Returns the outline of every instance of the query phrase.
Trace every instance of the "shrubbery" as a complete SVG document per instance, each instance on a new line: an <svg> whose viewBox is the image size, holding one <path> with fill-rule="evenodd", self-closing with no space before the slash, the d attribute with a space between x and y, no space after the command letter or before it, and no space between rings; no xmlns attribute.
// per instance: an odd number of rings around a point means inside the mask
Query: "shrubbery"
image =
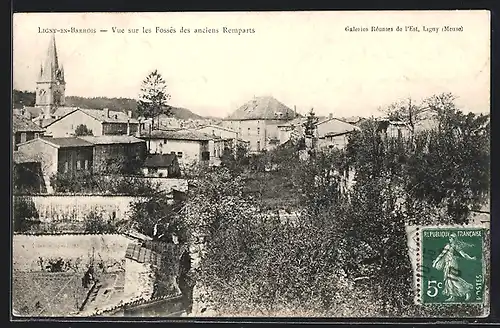
<svg viewBox="0 0 500 328"><path fill-rule="evenodd" d="M408 223L427 224L464 223L470 211L486 199L489 187L489 127L484 116L466 115L451 107L449 111L438 115L439 128L431 132L416 133L410 140L389 139L380 134L375 121L368 120L359 132L353 134L345 151L332 151L328 153L311 153L308 161L300 162L297 148L279 148L252 159L248 168L262 172L271 163L273 175L283 175L293 182L288 186L296 193L302 209L297 219L285 221L261 206L260 199L248 196L245 175L229 166L207 171L197 179L197 187L191 190L185 210L192 243L202 241L201 259L196 272L197 281L202 288L201 300L207 303L221 315L263 315L394 316L435 315L437 311L413 305L412 272L407 246L405 227ZM355 184L343 189L346 176L351 170L355 171ZM478 313L475 308L466 314Z"/></svg>
<svg viewBox="0 0 500 328"><path fill-rule="evenodd" d="M118 222L111 218L107 218L101 213L94 211L90 211L84 219L84 231L87 233L97 234L112 233L116 233L118 230Z"/></svg>
<svg viewBox="0 0 500 328"><path fill-rule="evenodd" d="M142 177L113 175L114 176L96 175L83 171L72 174L68 173L58 173L52 176L51 177L51 184L56 192L85 193L100 193L115 194L138 195L148 195L155 192L157 186L153 183Z"/></svg>
<svg viewBox="0 0 500 328"><path fill-rule="evenodd" d="M39 215L34 203L29 197L14 197L13 212L13 230L16 232L24 232L28 230L35 224L39 224Z"/></svg>

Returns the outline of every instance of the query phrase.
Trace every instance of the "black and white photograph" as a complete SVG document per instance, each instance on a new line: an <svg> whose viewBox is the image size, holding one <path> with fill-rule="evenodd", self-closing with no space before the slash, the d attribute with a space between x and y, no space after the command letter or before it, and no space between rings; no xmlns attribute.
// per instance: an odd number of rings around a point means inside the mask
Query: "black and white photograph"
<svg viewBox="0 0 500 328"><path fill-rule="evenodd" d="M483 318L490 314L490 12L485 10L446 11L332 11L77 13L17 13L13 14L12 135L11 171L12 181L12 247L10 319L138 317L165 318L311 318Z"/></svg>

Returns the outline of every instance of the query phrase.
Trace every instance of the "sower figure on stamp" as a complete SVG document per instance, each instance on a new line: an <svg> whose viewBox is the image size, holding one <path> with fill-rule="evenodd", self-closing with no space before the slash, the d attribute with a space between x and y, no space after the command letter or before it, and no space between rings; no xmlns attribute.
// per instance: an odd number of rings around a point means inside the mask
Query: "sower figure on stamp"
<svg viewBox="0 0 500 328"><path fill-rule="evenodd" d="M458 259L460 256L469 260L475 260L476 258L464 252L464 248L473 246L457 239L457 235L453 232L449 238L449 243L445 246L443 250L434 261L432 265L438 270L442 270L444 275L443 284L444 282L443 295L450 297L445 301L454 301L456 297L465 297L465 300L469 300L473 289L473 285L464 280L460 275L460 271L458 267Z"/></svg>

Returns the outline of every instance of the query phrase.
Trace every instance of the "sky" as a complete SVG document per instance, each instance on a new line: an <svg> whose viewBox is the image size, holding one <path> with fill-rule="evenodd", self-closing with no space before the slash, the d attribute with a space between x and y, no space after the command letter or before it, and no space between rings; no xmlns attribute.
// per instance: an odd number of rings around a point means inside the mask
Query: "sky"
<svg viewBox="0 0 500 328"><path fill-rule="evenodd" d="M138 98L142 80L156 68L167 81L171 105L187 108L200 115L224 117L255 96L272 96L291 108L303 114L313 108L318 115L332 114L338 117L379 115L379 109L393 102L410 97L417 100L442 92L451 92L458 96L458 105L466 111L490 112L490 15L488 11L386 11L371 12L268 12L182 13L14 13L13 44L13 88L35 91L37 77L51 37L49 29L95 29L95 33L55 33L59 59L64 66L67 96ZM223 27L231 29L253 29L254 33L223 33ZM112 27L128 29L138 28L141 33L114 33ZM195 29L217 29L219 33L194 33ZM442 31L443 26L463 27L461 31ZM372 26L390 28L394 31L371 31ZM164 30L174 28L177 33L157 33L157 28ZM420 32L405 31L405 26L416 26ZM368 31L346 31L346 28L368 28ZM190 33L180 33L181 27L190 29ZM151 33L142 33L144 27L151 29ZM438 32L425 30L436 27ZM398 25L403 31L395 31Z"/></svg>

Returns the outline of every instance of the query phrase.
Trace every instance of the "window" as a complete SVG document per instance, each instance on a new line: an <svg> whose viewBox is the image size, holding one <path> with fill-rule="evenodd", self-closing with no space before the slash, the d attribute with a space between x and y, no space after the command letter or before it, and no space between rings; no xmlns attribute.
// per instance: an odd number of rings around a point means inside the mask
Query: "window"
<svg viewBox="0 0 500 328"><path fill-rule="evenodd" d="M177 156L178 158L182 158L183 157L183 153L181 152L177 152Z"/></svg>
<svg viewBox="0 0 500 328"><path fill-rule="evenodd" d="M202 160L210 160L210 152L205 151L203 152L202 153Z"/></svg>
<svg viewBox="0 0 500 328"><path fill-rule="evenodd" d="M67 173L69 169L69 163L66 161L64 164L64 173Z"/></svg>
<svg viewBox="0 0 500 328"><path fill-rule="evenodd" d="M87 170L89 169L89 162L90 161L86 160L84 162L84 169Z"/></svg>
<svg viewBox="0 0 500 328"><path fill-rule="evenodd" d="M39 133L35 133L34 136L35 139L39 138Z"/></svg>
<svg viewBox="0 0 500 328"><path fill-rule="evenodd" d="M21 143L26 142L27 136L25 132L22 132L21 135Z"/></svg>
<svg viewBox="0 0 500 328"><path fill-rule="evenodd" d="M78 160L76 162L76 168L77 170L81 170L81 162L82 161Z"/></svg>
<svg viewBox="0 0 500 328"><path fill-rule="evenodd" d="M257 151L260 151L260 141L257 141Z"/></svg>
<svg viewBox="0 0 500 328"><path fill-rule="evenodd" d="M247 133L247 135L250 135L250 128L248 128Z"/></svg>
<svg viewBox="0 0 500 328"><path fill-rule="evenodd" d="M257 130L257 135L260 135L260 127L258 127Z"/></svg>

